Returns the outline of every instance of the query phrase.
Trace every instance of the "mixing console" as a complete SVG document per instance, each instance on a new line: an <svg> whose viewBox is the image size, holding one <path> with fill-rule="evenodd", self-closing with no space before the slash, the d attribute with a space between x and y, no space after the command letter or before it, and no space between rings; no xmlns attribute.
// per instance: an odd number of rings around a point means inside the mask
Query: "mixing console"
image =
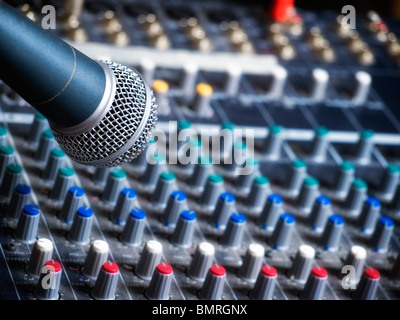
<svg viewBox="0 0 400 320"><path fill-rule="evenodd" d="M346 16L339 11L309 11L297 6L286 12L280 6L291 6L291 1L273 1L272 6L214 1L153 0L149 1L77 1L9 2L39 24L44 16L40 8L46 4L54 5L57 13L56 29L48 29L94 59L118 61L138 70L152 87L158 106L156 137L145 152L128 164L115 168L99 168L84 166L72 161L57 145L46 119L0 81L1 126L0 131L0 299L83 300L91 299L144 300L264 300L347 300L354 299L395 300L400 298L400 112L397 104L400 81L400 24L397 20L381 18L376 10L357 14L354 30L345 24ZM176 162L177 152L173 147L177 134L186 129L199 137L188 142L192 152L189 163ZM201 131L217 137L222 129L226 134L224 147L209 153L207 140L200 139ZM238 149L242 163L218 162L220 154L231 154ZM178 148L187 142L178 140Z"/></svg>

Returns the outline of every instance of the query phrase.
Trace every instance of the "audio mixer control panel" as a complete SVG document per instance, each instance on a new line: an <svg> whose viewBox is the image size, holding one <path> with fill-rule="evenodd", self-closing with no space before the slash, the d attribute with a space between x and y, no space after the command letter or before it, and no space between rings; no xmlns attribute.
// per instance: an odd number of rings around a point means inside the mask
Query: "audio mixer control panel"
<svg viewBox="0 0 400 320"><path fill-rule="evenodd" d="M81 165L71 160L58 146L45 118L0 81L1 126L0 137L0 299L43 300L197 300L351 300L395 300L400 298L400 110L398 106L398 90L400 83L400 22L380 16L378 10L357 14L355 28L349 28L341 11L307 11L289 1L272 1L270 6L221 1L111 1L48 1L56 10L56 29L48 29L93 59L117 61L138 70L152 89L158 105L157 130L165 133L164 138L150 140L149 149L158 147L158 152L147 156L145 151L130 163L114 168L98 168ZM229 154L238 144L246 156L245 162L251 173L240 174L236 163L215 163L212 155L187 163L171 163L170 137L184 129L231 132L228 150L217 150ZM9 2L40 25L43 14L37 2ZM251 143L233 133L239 129L253 134ZM195 143L196 157L207 147L199 138Z"/></svg>

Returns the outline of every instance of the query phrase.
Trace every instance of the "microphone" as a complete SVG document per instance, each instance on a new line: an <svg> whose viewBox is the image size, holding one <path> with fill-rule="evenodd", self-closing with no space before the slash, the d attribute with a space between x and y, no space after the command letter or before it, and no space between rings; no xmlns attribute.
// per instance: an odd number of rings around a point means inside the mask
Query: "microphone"
<svg viewBox="0 0 400 320"><path fill-rule="evenodd" d="M34 108L46 117L56 140L68 156L78 163L100 167L117 166L130 161L141 153L152 137L157 120L157 104L149 86L135 70L115 62L105 61L94 61L59 38L44 30L10 6L0 0L0 78Z"/></svg>

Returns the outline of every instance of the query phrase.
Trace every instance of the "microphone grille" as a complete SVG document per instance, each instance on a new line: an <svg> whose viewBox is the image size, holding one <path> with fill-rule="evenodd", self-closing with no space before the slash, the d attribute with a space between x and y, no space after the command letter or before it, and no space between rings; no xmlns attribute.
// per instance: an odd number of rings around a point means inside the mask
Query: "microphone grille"
<svg viewBox="0 0 400 320"><path fill-rule="evenodd" d="M136 71L123 65L114 62L104 61L113 71L116 81L116 89L114 99L111 106L105 116L94 126L88 131L75 135L67 135L59 132L55 126L50 125L56 140L67 155L77 162L98 167L107 167L116 166L132 160L142 152L152 137L157 119L157 105L153 93Z"/></svg>

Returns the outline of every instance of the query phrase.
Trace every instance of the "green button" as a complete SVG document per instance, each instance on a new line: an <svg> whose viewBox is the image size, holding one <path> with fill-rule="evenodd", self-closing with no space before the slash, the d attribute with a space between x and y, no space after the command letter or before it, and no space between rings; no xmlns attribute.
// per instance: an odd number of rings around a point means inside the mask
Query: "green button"
<svg viewBox="0 0 400 320"><path fill-rule="evenodd" d="M316 178L309 176L311 177L306 177L303 182L304 182L305 185L310 186L318 186L319 184L318 180Z"/></svg>
<svg viewBox="0 0 400 320"><path fill-rule="evenodd" d="M325 127L321 126L321 127L316 128L315 133L318 136L324 136L328 134L329 132L329 130Z"/></svg>
<svg viewBox="0 0 400 320"><path fill-rule="evenodd" d="M0 146L0 153L6 155L10 155L14 153L14 148L12 146L8 145L4 146Z"/></svg>
<svg viewBox="0 0 400 320"><path fill-rule="evenodd" d="M161 173L161 179L168 181L174 180L175 178L175 176L173 172L165 172Z"/></svg>
<svg viewBox="0 0 400 320"><path fill-rule="evenodd" d="M373 137L374 136L374 132L372 130L368 129L363 129L362 131L361 129L360 136L364 139L369 139Z"/></svg>
<svg viewBox="0 0 400 320"><path fill-rule="evenodd" d="M117 168L116 168L111 171L111 176L115 178L119 178L118 179L126 177L126 174L124 170Z"/></svg>
<svg viewBox="0 0 400 320"><path fill-rule="evenodd" d="M0 126L0 136L3 136L7 134L7 130L4 126Z"/></svg>
<svg viewBox="0 0 400 320"><path fill-rule="evenodd" d="M301 159L297 159L297 160L292 161L292 166L295 168L304 168L306 167L306 163L302 160Z"/></svg>
<svg viewBox="0 0 400 320"><path fill-rule="evenodd" d="M352 182L352 186L357 189L366 189L367 187L367 185L365 181L361 179L356 179Z"/></svg>
<svg viewBox="0 0 400 320"><path fill-rule="evenodd" d="M224 122L221 127L223 128L221 129L227 129L231 131L235 130L234 129L234 124L230 122Z"/></svg>
<svg viewBox="0 0 400 320"><path fill-rule="evenodd" d="M254 181L257 185L260 185L269 184L269 182L270 182L268 178L264 176L259 176L255 178Z"/></svg>
<svg viewBox="0 0 400 320"><path fill-rule="evenodd" d="M72 168L68 167L64 167L60 169L59 170L59 174L63 175L61 176L69 177L74 175L74 170Z"/></svg>
<svg viewBox="0 0 400 320"><path fill-rule="evenodd" d="M49 138L50 139L54 138L54 136L51 130L49 129L47 129L43 131L43 135L45 138Z"/></svg>
<svg viewBox="0 0 400 320"><path fill-rule="evenodd" d="M391 164L386 167L388 168L386 168L389 173L394 174L398 174L400 171L400 166L396 164Z"/></svg>
<svg viewBox="0 0 400 320"><path fill-rule="evenodd" d="M209 181L214 183L218 183L223 182L223 178L222 176L217 174L212 174L214 175L210 175L208 178Z"/></svg>
<svg viewBox="0 0 400 320"><path fill-rule="evenodd" d="M183 121L178 121L178 128L183 129L187 129L191 127L191 125L192 125L190 121L182 120Z"/></svg>
<svg viewBox="0 0 400 320"><path fill-rule="evenodd" d="M355 165L354 167L353 163L347 161L343 161L345 162L342 162L341 167L343 171L351 171L355 170Z"/></svg>
<svg viewBox="0 0 400 320"><path fill-rule="evenodd" d="M270 133L276 135L274 134L278 134L282 132L283 130L283 128L281 126L277 125L272 125L269 127L269 131Z"/></svg>
<svg viewBox="0 0 400 320"><path fill-rule="evenodd" d="M36 112L35 114L35 118L39 120L46 120L46 119L40 112Z"/></svg>
<svg viewBox="0 0 400 320"><path fill-rule="evenodd" d="M16 164L10 164L7 166L7 170L12 173L18 174L22 172L22 167L20 165Z"/></svg>
<svg viewBox="0 0 400 320"><path fill-rule="evenodd" d="M54 148L51 150L51 154L56 157L61 158L59 157L64 157L66 155L64 151L62 149L58 148Z"/></svg>

